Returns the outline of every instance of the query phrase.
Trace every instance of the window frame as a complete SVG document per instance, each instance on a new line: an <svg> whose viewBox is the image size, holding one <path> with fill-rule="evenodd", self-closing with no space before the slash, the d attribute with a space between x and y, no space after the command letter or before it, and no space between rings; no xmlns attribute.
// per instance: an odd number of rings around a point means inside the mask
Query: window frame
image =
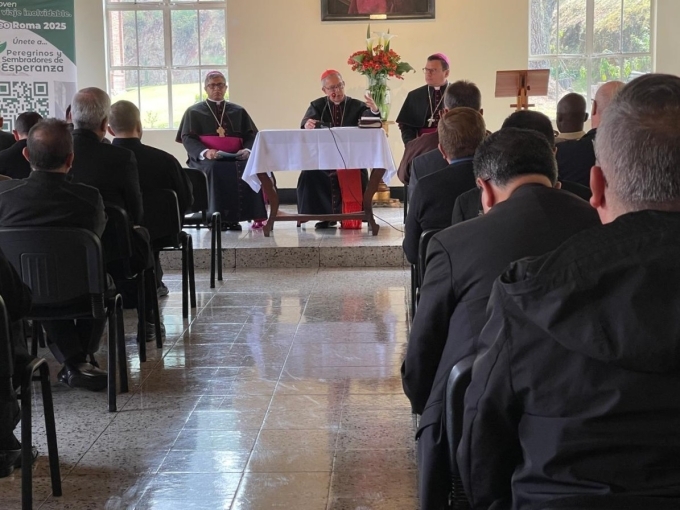
<svg viewBox="0 0 680 510"><path fill-rule="evenodd" d="M176 130L180 120L175 121L173 113L173 89L172 72L177 71L198 71L199 77L199 84L198 93L203 95L202 78L201 70L205 72L217 68L223 68L228 69L227 6L227 0L161 0L138 2L132 2L104 0L105 31L107 84L107 91L111 95L111 74L115 71L165 71L166 78L165 85L167 89L168 99L167 107L168 113L168 128L144 128L148 130ZM116 66L111 64L110 12L135 12L135 18L138 12L148 12L157 11L162 12L164 35L164 65L160 66L124 65ZM204 11L213 10L224 11L225 64L207 64L189 65L173 65L172 60L173 55L172 12L185 10L190 11ZM138 57L140 53L140 44L137 24L135 24L135 40ZM201 25L198 21L197 30L199 57L201 54ZM138 82L137 89L137 105L142 106L141 97L141 87Z"/></svg>
<svg viewBox="0 0 680 510"><path fill-rule="evenodd" d="M649 57L651 64L651 72L655 72L656 64L656 57L655 53L656 47L656 0L650 0L650 47L649 52L626 53L621 47L619 53L594 53L595 11L595 0L586 0L586 22L585 53L568 53L560 54L560 5L563 0L558 0L556 29L557 41L557 53L532 55L532 26L531 17L532 13L531 4L532 0L528 0L529 4L528 59L528 67L532 62L570 60L586 60L587 70L586 100L590 103L593 98L592 92L593 82L593 62L600 59L607 58L617 59L623 68L623 62L629 58ZM624 18L625 0L621 0L621 12L620 35L624 32ZM560 97L558 93L555 103L555 108ZM619 78L623 81L623 75Z"/></svg>

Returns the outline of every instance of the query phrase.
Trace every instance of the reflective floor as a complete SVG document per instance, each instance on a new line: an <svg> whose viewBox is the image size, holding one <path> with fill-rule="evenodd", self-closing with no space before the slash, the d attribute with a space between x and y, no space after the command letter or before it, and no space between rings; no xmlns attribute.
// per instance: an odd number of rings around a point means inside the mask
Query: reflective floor
<svg viewBox="0 0 680 510"><path fill-rule="evenodd" d="M130 394L119 395L119 413L106 412L106 395L53 385L64 494L60 499L51 497L40 398L34 405L34 443L41 452L34 471L35 508L111 509L144 508L172 509L413 510L417 508L413 431L409 403L402 393L399 371L407 340L408 273L401 269L241 269L225 273L225 280L211 291L205 272L197 273L198 309L188 321L181 320L180 280L176 274L165 275L172 294L161 301L168 336L162 351L148 343L148 361L140 366L134 339L135 313L125 312L131 380ZM20 508L20 473L0 481L0 508ZM59 365L51 363L53 380Z"/></svg>

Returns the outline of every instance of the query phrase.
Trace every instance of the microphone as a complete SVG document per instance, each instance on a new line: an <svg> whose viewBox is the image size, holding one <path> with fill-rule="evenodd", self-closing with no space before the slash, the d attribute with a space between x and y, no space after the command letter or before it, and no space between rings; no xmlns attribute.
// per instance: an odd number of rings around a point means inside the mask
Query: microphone
<svg viewBox="0 0 680 510"><path fill-rule="evenodd" d="M329 106L329 102L327 98L319 120L316 125L315 128L322 128L326 127L331 128L330 123L324 123L323 121L323 117L326 110Z"/></svg>

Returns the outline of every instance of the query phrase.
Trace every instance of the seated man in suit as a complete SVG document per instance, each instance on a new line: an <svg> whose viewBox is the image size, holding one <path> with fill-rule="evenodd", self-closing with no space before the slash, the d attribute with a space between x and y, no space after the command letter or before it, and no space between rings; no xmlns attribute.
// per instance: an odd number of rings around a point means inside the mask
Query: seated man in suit
<svg viewBox="0 0 680 510"><path fill-rule="evenodd" d="M409 199L410 199L419 178L447 166L447 162L438 151L438 131L424 134L406 144L404 153L398 169L398 177L403 183L408 185ZM449 85L444 93L444 108L442 113L457 107L468 107L477 110L482 114L481 101L481 93L479 89L474 83L464 80L460 80ZM430 153L428 158L417 159L422 155ZM418 159L418 163L416 167L411 163Z"/></svg>
<svg viewBox="0 0 680 510"><path fill-rule="evenodd" d="M7 149L0 151L0 175L4 175L13 179L20 179L27 178L31 171L30 164L23 155L23 150L26 146L26 139L31 128L38 122L42 120L42 116L36 112L24 112L17 117L13 134L15 142L12 146Z"/></svg>
<svg viewBox="0 0 680 510"><path fill-rule="evenodd" d="M164 151L141 143L142 133L142 128L139 109L132 103L128 101L119 101L111 106L108 131L115 137L111 143L115 146L124 148L133 152L137 162L140 186L142 193L160 189L170 189L176 192L181 218L184 213L193 203L192 187L188 177L175 157ZM157 251L154 255L159 296L168 294L167 288L162 282L163 273Z"/></svg>
<svg viewBox="0 0 680 510"><path fill-rule="evenodd" d="M477 150L474 160L474 169L477 185L482 188L482 204L485 215L448 228L433 237L429 245L426 270L419 305L412 327L402 372L403 386L415 412L422 414L418 434L418 454L420 474L421 506L423 510L444 508L449 485L446 436L442 424L443 394L449 374L455 363L478 350L477 339L485 322L487 301L494 281L511 262L526 256L542 254L557 247L572 235L582 230L599 224L597 214L588 203L570 193L555 188L557 181L557 170L552 148L543 136L535 131L513 128L504 128L488 137Z"/></svg>
<svg viewBox="0 0 680 510"><path fill-rule="evenodd" d="M407 215L405 237L402 245L408 261L413 264L417 262L420 237L423 231L430 229L441 229L450 226L451 215L456 198L461 194L475 187L472 164L472 159L477 148L486 136L486 127L481 114L470 108L456 108L445 113L438 125L440 154L449 162L449 166L428 176L422 180L413 196Z"/></svg>
<svg viewBox="0 0 680 510"><path fill-rule="evenodd" d="M136 159L134 153L127 149L102 142L107 130L111 104L109 96L100 89L92 87L80 90L73 98L71 114L74 126L73 139L75 157L71 173L74 182L84 183L98 189L105 203L113 204L123 208L127 212L131 225L132 254L130 265L133 272L138 272L155 266L150 248L148 231L143 226L143 206ZM155 339L153 323L151 300L147 305L146 341L151 341ZM135 292L122 291L127 308L132 300L136 303ZM110 267L110 272L119 287L124 288L116 268Z"/></svg>
<svg viewBox="0 0 680 510"><path fill-rule="evenodd" d="M3 131L2 132L2 128L4 123L4 118L0 116L0 151L8 148L12 146L15 142L14 136L10 133Z"/></svg>
<svg viewBox="0 0 680 510"><path fill-rule="evenodd" d="M629 82L611 102L598 129L595 148L598 162L591 171L592 202L603 224L575 235L550 254L513 263L494 284L489 304L489 317L478 343L487 351L477 359L465 400L464 432L457 456L462 478L473 508L582 509L680 509L680 435L680 379L678 375L678 324L674 319L680 304L680 172L680 77L648 74Z"/></svg>
<svg viewBox="0 0 680 510"><path fill-rule="evenodd" d="M512 127L533 130L543 135L549 141L554 153L558 151L555 136L550 119L540 112L523 110L511 114L504 122L501 129ZM469 219L475 218L483 214L481 203L481 191L478 187L473 189L459 196L454 205L451 223L453 225ZM559 180L560 189L568 191L586 200L590 199L590 189L585 186L565 180Z"/></svg>
<svg viewBox="0 0 680 510"><path fill-rule="evenodd" d="M32 359L27 349L19 328L21 319L27 315L31 306L31 291L22 281L14 268L0 250L0 294L4 301L10 323L14 326L11 331L12 339L12 362L14 378L0 379L0 479L10 475L15 468L21 468L21 445L15 436L13 432L20 419L20 412L16 394L14 390L20 383L23 372Z"/></svg>
<svg viewBox="0 0 680 510"><path fill-rule="evenodd" d="M96 189L82 184L71 183L67 176L74 159L72 137L65 122L54 119L47 119L36 124L29 133L24 154L30 161L33 170L27 179L0 182L0 227L32 227L47 226L83 228L91 231L100 237L103 232L106 222L102 198ZM58 375L58 379L71 387L81 387L95 391L105 388L107 384L106 372L86 362L86 356L97 351L106 319L92 320L58 320L41 322L48 336L49 346L55 357L63 366Z"/></svg>
<svg viewBox="0 0 680 510"><path fill-rule="evenodd" d="M597 91L593 103L591 113L591 130L577 140L568 140L559 144L559 149L556 154L558 165L559 179L577 183L589 187L590 170L595 163L594 140L603 115L612 99L624 84L618 81L604 83Z"/></svg>
<svg viewBox="0 0 680 510"><path fill-rule="evenodd" d="M558 144L568 140L577 140L581 138L585 135L584 126L588 118L587 107L585 98L581 94L575 93L568 93L560 99L557 105L556 125L559 131L559 136L554 140Z"/></svg>

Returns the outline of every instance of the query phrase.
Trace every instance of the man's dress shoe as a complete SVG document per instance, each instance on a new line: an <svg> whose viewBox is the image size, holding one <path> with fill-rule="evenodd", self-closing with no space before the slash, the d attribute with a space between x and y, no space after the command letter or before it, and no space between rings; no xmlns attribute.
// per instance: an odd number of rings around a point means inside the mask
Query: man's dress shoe
<svg viewBox="0 0 680 510"><path fill-rule="evenodd" d="M221 226L222 231L242 231L242 226L238 223L222 223Z"/></svg>
<svg viewBox="0 0 680 510"><path fill-rule="evenodd" d="M8 476L14 471L15 467L20 467L21 463L21 450L0 450L0 479ZM18 462L19 466L16 466Z"/></svg>
<svg viewBox="0 0 680 510"><path fill-rule="evenodd" d="M317 222L315 225L315 229L323 229L332 228L337 226L337 222L335 221L320 221L322 222Z"/></svg>
<svg viewBox="0 0 680 510"><path fill-rule="evenodd" d="M106 371L100 369L89 363L79 363L75 364L65 364L58 374L58 380L66 384L72 388L84 388L93 391L100 391L107 387L107 375Z"/></svg>

